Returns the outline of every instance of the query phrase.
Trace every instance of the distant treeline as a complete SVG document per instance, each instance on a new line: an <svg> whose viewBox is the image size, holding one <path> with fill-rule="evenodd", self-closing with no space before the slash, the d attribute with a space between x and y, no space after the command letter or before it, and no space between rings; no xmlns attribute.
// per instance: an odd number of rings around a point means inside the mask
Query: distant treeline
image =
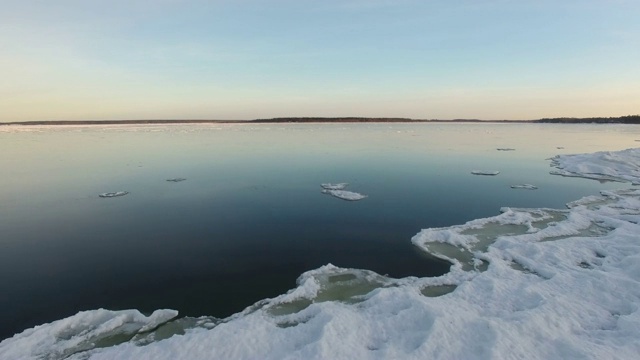
<svg viewBox="0 0 640 360"><path fill-rule="evenodd" d="M0 125L119 125L142 124L165 124L188 123L228 123L235 122L237 121L225 120L199 120L201 119L188 120L150 119L145 120L140 120L53 120L49 121L45 120L41 121L32 121L16 122L0 123Z"/></svg>
<svg viewBox="0 0 640 360"><path fill-rule="evenodd" d="M360 117L286 117L265 119L245 120L236 120L174 119L122 120L80 120L76 121L66 120L39 121L10 122L4 123L0 122L0 125L115 125L138 124L180 124L231 123L237 124L266 123L419 123L423 122L442 123L590 123L613 124L640 124L640 115L627 115L629 116L613 117L575 118L545 118L537 120L490 120L468 119L453 119L449 120L431 119L390 118Z"/></svg>
<svg viewBox="0 0 640 360"><path fill-rule="evenodd" d="M365 123L378 122L388 123L429 122L496 122L494 121L487 121L476 119L453 119L449 120L429 119L394 118L383 118L361 117L284 117L280 118L259 119L247 121L251 123L356 123L361 122ZM499 122L511 122L508 120L503 120Z"/></svg>
<svg viewBox="0 0 640 360"><path fill-rule="evenodd" d="M418 120L406 118L380 118L358 117L285 117L281 118L259 119L248 121L252 123L288 123L286 122L295 123L317 123L340 122L348 122L352 123L363 122L421 122L425 120Z"/></svg>
<svg viewBox="0 0 640 360"><path fill-rule="evenodd" d="M640 115L627 115L629 116L613 117L604 117L582 118L544 118L539 120L535 120L532 122L541 123L604 123L635 124L640 124Z"/></svg>

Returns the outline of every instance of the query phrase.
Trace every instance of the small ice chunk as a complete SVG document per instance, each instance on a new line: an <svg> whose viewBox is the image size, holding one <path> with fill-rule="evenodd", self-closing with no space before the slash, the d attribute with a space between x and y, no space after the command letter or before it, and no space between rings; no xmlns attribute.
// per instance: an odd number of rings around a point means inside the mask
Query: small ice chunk
<svg viewBox="0 0 640 360"><path fill-rule="evenodd" d="M179 182L187 180L186 178L172 178L170 179L166 179L166 181L171 182Z"/></svg>
<svg viewBox="0 0 640 360"><path fill-rule="evenodd" d="M123 196L129 194L129 192L127 191L119 191L115 192L108 192L99 194L99 197L103 198L107 198Z"/></svg>
<svg viewBox="0 0 640 360"><path fill-rule="evenodd" d="M517 185L511 185L510 187L514 189L521 189L534 190L538 189L538 187L531 184L519 184Z"/></svg>
<svg viewBox="0 0 640 360"><path fill-rule="evenodd" d="M348 184L349 183L338 183L334 184L330 183L325 183L321 184L321 186L323 189L330 190L341 190L345 189Z"/></svg>
<svg viewBox="0 0 640 360"><path fill-rule="evenodd" d="M564 149L564 147L559 146L557 147L555 148L557 149Z"/></svg>
<svg viewBox="0 0 640 360"><path fill-rule="evenodd" d="M470 172L472 173L470 174L477 175L494 176L499 174L501 172L497 171L486 171L474 170Z"/></svg>
<svg viewBox="0 0 640 360"><path fill-rule="evenodd" d="M367 196L359 193L343 190L335 190L325 189L321 192L335 197L338 198L349 201L354 201L361 200L367 197Z"/></svg>
<svg viewBox="0 0 640 360"><path fill-rule="evenodd" d="M498 151L515 151L515 149L513 148L497 148Z"/></svg>

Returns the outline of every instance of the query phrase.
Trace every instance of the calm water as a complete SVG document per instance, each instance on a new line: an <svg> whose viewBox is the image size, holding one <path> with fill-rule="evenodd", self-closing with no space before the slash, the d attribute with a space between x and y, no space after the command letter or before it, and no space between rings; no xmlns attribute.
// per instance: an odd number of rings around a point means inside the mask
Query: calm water
<svg viewBox="0 0 640 360"><path fill-rule="evenodd" d="M301 273L328 263L343 267L364 268L394 277L439 275L448 271L448 264L416 251L409 239L422 228L447 226L497 214L501 206L528 207L563 207L565 203L605 188L619 188L627 185L551 176L548 158L556 154L616 150L638 146L640 127L616 125L379 124L265 125L116 126L104 127L0 127L0 266L0 339L32 326L94 308L153 310L159 308L178 309L182 315L228 316L261 299L287 292ZM349 182L349 189L370 196L360 202L347 202L320 193L320 182ZM97 197L100 192L127 190L128 196L106 199ZM501 170L497 177L472 176L470 170ZM535 191L509 189L510 184L531 183L541 188ZM181 176L188 180L174 184L164 180ZM506 146L517 151L495 151Z"/></svg>

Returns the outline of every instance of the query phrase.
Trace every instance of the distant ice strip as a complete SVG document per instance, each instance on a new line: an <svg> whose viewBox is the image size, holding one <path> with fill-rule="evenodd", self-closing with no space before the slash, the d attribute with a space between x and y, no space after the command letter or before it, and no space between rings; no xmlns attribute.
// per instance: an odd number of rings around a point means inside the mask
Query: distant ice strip
<svg viewBox="0 0 640 360"><path fill-rule="evenodd" d="M470 174L477 175L494 176L499 174L501 172L497 171L488 171L474 170L470 172L472 173Z"/></svg>
<svg viewBox="0 0 640 360"><path fill-rule="evenodd" d="M424 229L411 239L415 246L452 262L451 272L439 277L392 279L366 270L346 269L329 265L301 274L296 287L286 294L263 300L222 321L208 318L171 320L142 336L109 337L106 342L87 340L109 329L127 329L127 322L93 321L89 315L98 316L102 310L92 311L30 329L0 343L0 359L68 359L72 360L135 359L264 359L489 359L493 358L552 359L636 359L640 351L640 250L640 188L602 192L570 203L565 210L504 208L499 215L449 227ZM577 165L588 175L602 171L638 183L640 179L627 172L640 164L636 151L617 152L610 162L597 154L557 159ZM74 344L96 343L81 353ZM106 348L97 344L117 344Z"/></svg>
<svg viewBox="0 0 640 360"><path fill-rule="evenodd" d="M116 197L123 196L129 194L129 192L127 191L119 191L115 192L108 192L99 194L99 197L106 198Z"/></svg>
<svg viewBox="0 0 640 360"><path fill-rule="evenodd" d="M513 148L497 148L498 151L515 151L515 149Z"/></svg>
<svg viewBox="0 0 640 360"><path fill-rule="evenodd" d="M521 189L534 190L538 189L538 187L534 185L530 184L519 184L515 185L511 185L510 187L514 189Z"/></svg>
<svg viewBox="0 0 640 360"><path fill-rule="evenodd" d="M557 168L549 173L556 175L575 177L581 177L604 181L613 181L630 182L634 185L640 185L640 149L635 148L614 152L597 152L592 154L558 155L551 159L551 165Z"/></svg>
<svg viewBox="0 0 640 360"><path fill-rule="evenodd" d="M330 190L342 190L346 188L347 185L348 187L348 183L338 183L334 184L330 183L324 183L320 185L323 189Z"/></svg>
<svg viewBox="0 0 640 360"><path fill-rule="evenodd" d="M167 182L181 182L187 180L186 178L169 178L171 179L166 179Z"/></svg>

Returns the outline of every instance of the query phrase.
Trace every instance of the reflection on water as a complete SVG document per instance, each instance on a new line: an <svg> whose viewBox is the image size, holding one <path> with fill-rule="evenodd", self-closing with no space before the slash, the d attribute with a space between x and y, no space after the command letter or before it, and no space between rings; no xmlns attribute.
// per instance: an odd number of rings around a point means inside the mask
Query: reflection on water
<svg viewBox="0 0 640 360"><path fill-rule="evenodd" d="M159 308L176 308L184 315L225 316L238 311L260 299L281 294L294 286L299 273L330 263L342 267L364 268L393 277L438 275L448 271L448 264L418 252L409 239L422 228L447 226L497 214L500 207L563 207L565 203L596 192L603 186L595 181L550 176L548 158L556 154L616 150L635 146L640 133L635 126L612 125L430 124L268 124L258 125L120 126L98 127L0 127L0 169L0 281L7 296L0 297L0 339L31 326L94 308L153 310ZM321 194L320 183L344 183L369 197L358 202L347 202ZM469 175L472 169L501 171L496 177L481 177ZM511 190L511 185L524 183L537 185L538 191ZM101 199L98 194L128 190L127 196Z"/></svg>

